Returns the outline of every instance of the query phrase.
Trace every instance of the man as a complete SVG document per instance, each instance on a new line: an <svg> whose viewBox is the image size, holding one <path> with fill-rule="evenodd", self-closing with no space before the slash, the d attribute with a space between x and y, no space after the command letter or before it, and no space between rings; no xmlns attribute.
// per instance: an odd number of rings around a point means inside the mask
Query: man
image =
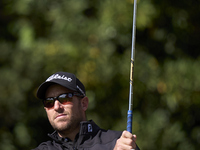
<svg viewBox="0 0 200 150"><path fill-rule="evenodd" d="M136 144L136 135L133 135L127 131L122 132L120 131L104 130L97 126L92 120L88 121L86 117L86 112L88 105L89 100L85 93L85 87L75 75L71 73L65 72L57 72L49 77L45 82L40 85L37 92L37 97L42 100L50 123L55 130L52 134L48 134L51 140L46 142L41 143L35 150L98 150L139 150Z"/></svg>

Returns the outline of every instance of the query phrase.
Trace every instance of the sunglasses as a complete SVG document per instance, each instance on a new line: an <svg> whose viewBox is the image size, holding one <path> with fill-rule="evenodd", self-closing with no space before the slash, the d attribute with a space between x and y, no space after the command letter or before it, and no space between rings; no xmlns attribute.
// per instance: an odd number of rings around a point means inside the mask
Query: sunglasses
<svg viewBox="0 0 200 150"><path fill-rule="evenodd" d="M43 103L44 107L49 108L53 108L54 106L55 101L57 100L62 104L64 105L67 104L67 103L72 101L72 98L73 96L84 97L83 95L76 92L72 92L74 93L65 93L60 95L56 97L49 97L45 99L43 99Z"/></svg>

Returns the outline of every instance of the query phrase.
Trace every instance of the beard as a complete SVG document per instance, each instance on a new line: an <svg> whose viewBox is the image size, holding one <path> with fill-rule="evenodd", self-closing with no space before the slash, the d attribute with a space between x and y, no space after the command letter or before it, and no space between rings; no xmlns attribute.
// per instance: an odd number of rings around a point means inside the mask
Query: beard
<svg viewBox="0 0 200 150"><path fill-rule="evenodd" d="M52 125L54 129L61 133L64 132L68 131L69 132L75 130L73 129L79 128L81 120L81 119L74 117L76 116L71 116L71 118L69 119L64 119L66 118L60 119L58 120L57 124Z"/></svg>
<svg viewBox="0 0 200 150"><path fill-rule="evenodd" d="M76 130L79 130L80 128L80 122L83 121L83 117L80 116L81 112L77 112L77 113L72 115L71 113L71 116L69 112L65 113L67 114L67 117L62 118L58 118L58 120L54 121L51 122L52 127L59 133L62 135L66 135Z"/></svg>

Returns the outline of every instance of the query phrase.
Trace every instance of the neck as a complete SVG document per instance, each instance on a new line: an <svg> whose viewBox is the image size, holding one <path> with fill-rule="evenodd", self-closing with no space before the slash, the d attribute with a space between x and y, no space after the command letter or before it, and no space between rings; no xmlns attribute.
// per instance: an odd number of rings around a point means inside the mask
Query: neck
<svg viewBox="0 0 200 150"><path fill-rule="evenodd" d="M58 135L63 138L68 138L73 141L74 141L74 140L76 136L79 132L80 128L76 128L78 129L71 131L73 132L58 132Z"/></svg>
<svg viewBox="0 0 200 150"><path fill-rule="evenodd" d="M73 129L72 127L69 131L69 129L64 131L57 131L59 136L63 138L68 138L73 141L74 141L74 140L76 136L80 131L80 124L79 122L78 126L73 126ZM85 121L86 121L86 119L82 120Z"/></svg>

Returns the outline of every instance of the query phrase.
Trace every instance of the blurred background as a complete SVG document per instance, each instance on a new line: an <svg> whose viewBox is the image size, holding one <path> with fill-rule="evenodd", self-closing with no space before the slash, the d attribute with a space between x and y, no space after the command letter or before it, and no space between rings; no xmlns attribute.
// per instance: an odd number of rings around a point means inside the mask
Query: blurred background
<svg viewBox="0 0 200 150"><path fill-rule="evenodd" d="M38 86L52 74L58 71L65 71L74 73L84 84L86 88L86 93L90 101L89 108L87 113L88 119L92 119L101 127L106 129L121 130L126 129L129 89L130 65L132 32L133 0L16 0L0 0L0 7L0 150L25 150L30 149L49 139L47 134L53 132L47 118L41 102L35 97ZM136 46L134 76L133 119L133 133L137 134L137 143L142 150L167 150L171 149L178 150L197 150L200 146L200 68L200 41L199 0L184 0L180 1L168 0L138 0L137 15Z"/></svg>

